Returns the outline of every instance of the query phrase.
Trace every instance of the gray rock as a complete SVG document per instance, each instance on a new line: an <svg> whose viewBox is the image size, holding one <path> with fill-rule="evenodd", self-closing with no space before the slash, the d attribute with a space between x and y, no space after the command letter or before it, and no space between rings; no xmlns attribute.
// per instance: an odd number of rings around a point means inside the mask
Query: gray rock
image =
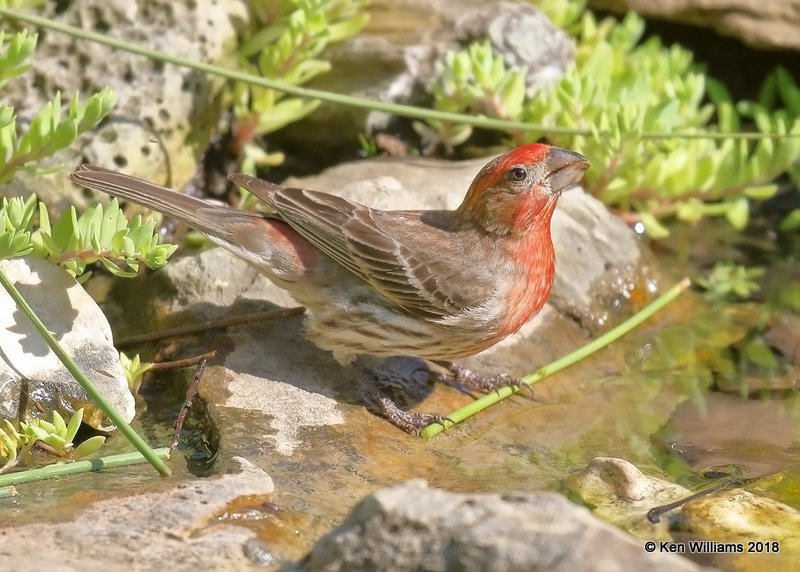
<svg viewBox="0 0 800 572"><path fill-rule="evenodd" d="M77 91L83 96L108 86L118 95L118 103L101 127L86 135L83 141L58 153L52 160L73 168L83 160L110 168L121 168L140 177L180 187L195 173L197 160L204 150L186 141L208 141L219 112L215 99L221 86L213 77L184 68L155 62L147 58L53 32L42 35L29 72L4 87L4 101L15 106L21 123L29 121L58 90L67 98ZM65 23L90 30L107 30L110 35L174 55L211 63L218 62L229 54L235 44L234 18L246 18L245 5L237 0L196 0L192 2L107 0L87 0L67 5L56 18ZM86 205L86 193L76 192L62 172L48 177L19 176L9 183L8 193L17 195L35 193L53 209L61 211L69 204Z"/></svg>
<svg viewBox="0 0 800 572"><path fill-rule="evenodd" d="M768 2L760 2L756 0L590 0L591 7L623 13L632 10L645 16L710 27L722 34L735 37L754 47L779 49L800 50L800 4L795 0L772 0Z"/></svg>
<svg viewBox="0 0 800 572"><path fill-rule="evenodd" d="M438 0L427 2L416 0L373 0L369 5L370 22L358 36L329 48L324 55L331 62L333 71L313 80L311 87L384 101L419 105L426 95L447 51L459 49L471 41L488 39L509 65L528 67L528 87L530 92L557 81L575 58L571 39L531 4L519 2L486 2L482 0ZM392 116L387 113L322 104L311 116L281 131L276 138L307 148L319 149L338 145L341 140L354 140L359 133L384 130Z"/></svg>
<svg viewBox="0 0 800 572"><path fill-rule="evenodd" d="M187 483L172 483L166 491L121 496L87 503L86 496L73 506L71 518L63 522L20 525L5 518L0 523L0 558L3 570L55 570L63 572L118 570L158 571L167 568L176 572L192 572L198 570L253 570L258 568L248 556L252 552L245 547L256 536L252 531L224 520L228 504L243 495L267 495L273 492L273 484L268 474L243 460L239 460L240 472L209 479L196 479ZM43 542L48 550L41 550Z"/></svg>
<svg viewBox="0 0 800 572"><path fill-rule="evenodd" d="M496 50L503 55L507 66L527 68L527 84L529 96L541 88L558 82L563 75L567 65L574 60L575 50L572 43L563 31L555 27L545 15L533 4L518 2L501 1L487 3L457 17L455 25L460 43L464 43L468 40L480 40L487 39Z"/></svg>
<svg viewBox="0 0 800 572"><path fill-rule="evenodd" d="M0 265L57 340L116 410L129 422L135 415L135 404L119 360L119 355L112 342L111 328L100 308L71 275L51 262L36 258L0 260ZM79 407L84 406L84 421L95 428L107 430L113 428L108 419L93 403L10 297L3 292L0 302L0 417L11 419L37 417L52 420L52 410L57 410L67 419Z"/></svg>
<svg viewBox="0 0 800 572"><path fill-rule="evenodd" d="M470 571L602 571L607 572L634 570L695 571L703 568L681 557L660 552L647 553L642 543L594 517L587 509L574 505L555 493L459 494L428 488L423 481L415 480L387 489L380 490L361 501L342 525L321 539L300 566L300 570L327 572L371 570Z"/></svg>

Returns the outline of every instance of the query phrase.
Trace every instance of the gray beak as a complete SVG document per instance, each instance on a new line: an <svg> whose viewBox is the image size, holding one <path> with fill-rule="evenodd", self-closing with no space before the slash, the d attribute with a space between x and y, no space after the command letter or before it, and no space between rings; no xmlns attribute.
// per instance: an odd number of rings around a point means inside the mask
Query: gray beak
<svg viewBox="0 0 800 572"><path fill-rule="evenodd" d="M546 161L550 173L548 177L552 194L558 194L577 184L583 177L585 171L589 168L590 164L584 156L578 153L568 150L556 147L551 147L549 151L549 155Z"/></svg>

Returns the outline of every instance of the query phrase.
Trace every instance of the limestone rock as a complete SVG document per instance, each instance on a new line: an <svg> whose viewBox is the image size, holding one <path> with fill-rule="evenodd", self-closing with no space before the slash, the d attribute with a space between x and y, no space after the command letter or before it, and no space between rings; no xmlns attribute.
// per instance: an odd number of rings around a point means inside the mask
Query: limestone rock
<svg viewBox="0 0 800 572"><path fill-rule="evenodd" d="M587 571L602 570L608 572L628 570L690 571L703 569L684 558L659 552L647 553L641 543L596 518L586 509L572 504L561 496L553 493L459 494L428 488L423 481L415 480L387 489L380 490L361 501L342 525L320 540L303 563L301 569L305 571L418 570L431 571L461 570L468 571Z"/></svg>
<svg viewBox="0 0 800 572"><path fill-rule="evenodd" d="M45 325L108 401L129 421L135 416L135 405L119 360L119 355L112 342L111 328L102 311L72 276L58 266L38 258L0 260L0 265ZM10 297L3 292L0 301L0 335L2 350L0 357L0 416L11 420L37 417L52 420L52 410L57 410L67 419L77 408L84 407L84 421L95 428L107 430L114 426L93 403Z"/></svg>
<svg viewBox="0 0 800 572"><path fill-rule="evenodd" d="M745 43L755 47L792 50L796 51L800 50L800 2L796 0L772 0L768 2L761 2L757 0L590 0L589 4L593 8L623 12L632 10L644 16L711 27L719 33L741 39Z"/></svg>
<svg viewBox="0 0 800 572"><path fill-rule="evenodd" d="M101 127L85 135L83 143L73 145L54 156L52 161L64 163L67 169L73 168L83 160L110 168L121 168L142 178L180 187L195 173L196 163L207 143L192 146L189 141L208 142L219 112L214 99L222 83L213 77L184 68L165 64L59 33L42 34L29 71L4 87L4 101L15 106L21 123L30 120L58 90L66 97L78 91L83 96L106 87L112 88L118 97L118 103ZM88 0L70 4L56 17L65 23L89 30L105 30L110 35L174 55L211 63L219 62L233 51L236 38L233 19L246 17L243 3L232 0L197 0L192 2L105 0ZM18 176L7 186L10 194L36 194L55 210L62 211L69 204L86 205L86 194L74 190L62 171L48 177Z"/></svg>

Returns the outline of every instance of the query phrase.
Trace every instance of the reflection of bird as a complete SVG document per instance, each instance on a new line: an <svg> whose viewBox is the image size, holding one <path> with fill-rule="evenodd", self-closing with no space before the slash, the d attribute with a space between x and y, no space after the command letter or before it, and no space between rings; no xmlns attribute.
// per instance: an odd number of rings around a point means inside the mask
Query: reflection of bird
<svg viewBox="0 0 800 572"><path fill-rule="evenodd" d="M188 224L247 261L308 308L307 336L343 364L352 364L359 353L382 357L408 355L443 363L473 355L514 333L542 308L550 292L554 271L554 255L549 226L560 192L578 182L590 164L577 153L542 144L528 144L493 159L477 174L460 206L454 211L378 211L331 194L281 186L237 173L229 178L255 195L274 211L265 215L214 205L129 176L84 164L70 177L78 184L139 203ZM405 412L367 383L387 417L410 433L440 416ZM487 380L447 363L458 379L485 389L498 386L501 379ZM361 370L354 368L362 382L368 380Z"/></svg>

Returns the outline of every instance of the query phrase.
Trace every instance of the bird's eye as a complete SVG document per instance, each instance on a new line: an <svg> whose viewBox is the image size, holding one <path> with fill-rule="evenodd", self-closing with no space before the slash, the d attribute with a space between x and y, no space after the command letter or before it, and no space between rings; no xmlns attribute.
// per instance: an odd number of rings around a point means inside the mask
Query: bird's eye
<svg viewBox="0 0 800 572"><path fill-rule="evenodd" d="M515 167L510 170L508 175L511 180L517 182L523 182L527 177L527 172L524 168L520 167Z"/></svg>

